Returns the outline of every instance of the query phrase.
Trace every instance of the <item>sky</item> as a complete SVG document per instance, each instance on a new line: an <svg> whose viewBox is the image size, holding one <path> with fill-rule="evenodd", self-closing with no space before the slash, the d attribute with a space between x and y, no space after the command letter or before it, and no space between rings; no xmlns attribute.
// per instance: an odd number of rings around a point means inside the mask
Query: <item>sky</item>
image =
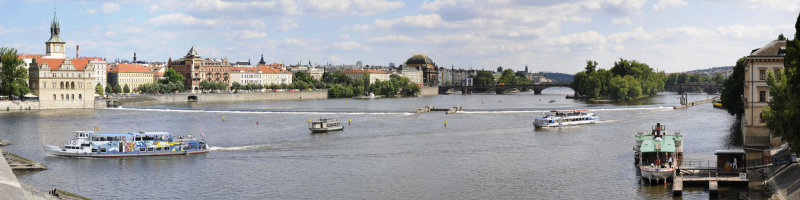
<svg viewBox="0 0 800 200"><path fill-rule="evenodd" d="M110 1L0 0L0 46L15 48L26 54L44 54L55 9L61 28L61 38L66 41L67 55L74 58L76 45L80 45L80 55L103 57L109 60L131 60L135 51L139 60L162 61L183 57L193 45L203 57L228 58L230 62L251 60L257 62L262 54L268 63L298 64L354 64L360 60L366 65L387 65L391 62L399 65L414 54L426 54L440 67L484 69L509 68L521 71L527 65L531 71L574 73L584 69L586 60L596 60L601 68L609 68L619 59L637 60L661 71L671 73L703 68L734 65L737 59L777 38L782 33L790 39L794 37L794 26L800 9L800 1L794 0L481 0L285 0L263 1L239 0L134 0Z"/></svg>

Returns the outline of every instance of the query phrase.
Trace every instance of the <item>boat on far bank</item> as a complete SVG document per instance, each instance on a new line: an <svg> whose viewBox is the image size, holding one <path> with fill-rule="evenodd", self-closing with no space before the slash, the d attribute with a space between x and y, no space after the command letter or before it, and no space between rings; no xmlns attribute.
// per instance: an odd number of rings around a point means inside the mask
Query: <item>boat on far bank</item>
<svg viewBox="0 0 800 200"><path fill-rule="evenodd" d="M192 138L191 135L173 137L171 133L165 132L112 133L96 133L92 131L75 131L75 138L68 140L63 146L44 145L45 151L53 155L71 157L123 157L146 156L179 155L206 153L210 152L210 148L205 142L203 133L200 138Z"/></svg>
<svg viewBox="0 0 800 200"><path fill-rule="evenodd" d="M597 123L598 119L598 115L591 113L587 113L588 109L575 109L573 110L554 110L546 114L546 116L537 118L534 120L533 124L536 128L545 127L555 127L576 125Z"/></svg>
<svg viewBox="0 0 800 200"><path fill-rule="evenodd" d="M714 108L723 108L721 101L722 100L718 97L716 97L712 100L712 104Z"/></svg>
<svg viewBox="0 0 800 200"><path fill-rule="evenodd" d="M341 122L339 120L335 119L328 119L320 118L319 120L311 122L311 127L308 129L312 131L312 133L317 133L333 131L338 131L343 130L343 126Z"/></svg>
<svg viewBox="0 0 800 200"><path fill-rule="evenodd" d="M672 178L677 167L680 163L679 158L682 158L683 149L682 146L682 136L680 132L675 132L667 131L665 126L657 123L649 133L642 132L638 132L635 136L636 143L634 147L634 163L641 174L641 178L650 181L665 181Z"/></svg>

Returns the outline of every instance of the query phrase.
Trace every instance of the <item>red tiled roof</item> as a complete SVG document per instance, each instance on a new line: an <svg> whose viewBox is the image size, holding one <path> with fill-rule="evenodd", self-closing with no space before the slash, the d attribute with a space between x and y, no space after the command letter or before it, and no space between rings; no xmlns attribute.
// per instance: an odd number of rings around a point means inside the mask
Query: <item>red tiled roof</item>
<svg viewBox="0 0 800 200"><path fill-rule="evenodd" d="M147 72L152 73L152 71L143 65L131 64L119 64L116 66L112 66L110 70L109 69L109 73L129 72Z"/></svg>
<svg viewBox="0 0 800 200"><path fill-rule="evenodd" d="M55 71L59 70L59 67L63 64L64 60L64 59L41 58L40 58L36 58L37 66L42 66L46 62L48 66L51 70ZM81 71L87 66L89 60L71 59L71 62L74 66L76 70Z"/></svg>
<svg viewBox="0 0 800 200"><path fill-rule="evenodd" d="M381 74L385 74L389 73L387 71L379 70L374 70L371 69L367 70L347 70L342 72L342 73L347 74L352 74L368 72L369 73Z"/></svg>
<svg viewBox="0 0 800 200"><path fill-rule="evenodd" d="M102 61L105 59L101 57L80 57L76 59L78 59L92 61Z"/></svg>
<svg viewBox="0 0 800 200"><path fill-rule="evenodd" d="M280 73L290 73L287 71L275 68L259 67L230 67L231 72L236 72L253 73L258 73L258 71L260 71L264 73L273 73L271 74Z"/></svg>
<svg viewBox="0 0 800 200"><path fill-rule="evenodd" d="M17 55L18 57L18 59L31 59L35 58L37 59L42 57L46 55L43 54L21 54Z"/></svg>

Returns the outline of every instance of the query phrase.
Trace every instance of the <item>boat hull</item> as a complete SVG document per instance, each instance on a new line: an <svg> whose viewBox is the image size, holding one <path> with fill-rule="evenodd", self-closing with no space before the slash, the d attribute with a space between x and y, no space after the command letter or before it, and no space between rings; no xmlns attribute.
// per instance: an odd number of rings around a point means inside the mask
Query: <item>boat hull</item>
<svg viewBox="0 0 800 200"><path fill-rule="evenodd" d="M583 121L574 121L570 122L554 123L535 123L534 121L534 125L536 128L551 127L571 126L589 124L593 124L597 122L597 120L587 120Z"/></svg>
<svg viewBox="0 0 800 200"><path fill-rule="evenodd" d="M642 179L649 180L666 180L671 179L674 173L675 169L673 168L657 168L651 167L647 166L649 167L640 167L640 170Z"/></svg>
<svg viewBox="0 0 800 200"><path fill-rule="evenodd" d="M147 152L124 152L102 153L76 152L70 152L62 150L57 150L53 147L59 148L55 146L48 146L50 147L45 147L45 151L51 155L67 157L84 157L101 158L124 157L131 157L154 156L184 155L198 154L209 153L210 149L207 148L203 149L176 151Z"/></svg>
<svg viewBox="0 0 800 200"><path fill-rule="evenodd" d="M318 133L334 131L339 131L343 130L343 127L328 127L324 128L309 128L310 131L312 131L312 133Z"/></svg>

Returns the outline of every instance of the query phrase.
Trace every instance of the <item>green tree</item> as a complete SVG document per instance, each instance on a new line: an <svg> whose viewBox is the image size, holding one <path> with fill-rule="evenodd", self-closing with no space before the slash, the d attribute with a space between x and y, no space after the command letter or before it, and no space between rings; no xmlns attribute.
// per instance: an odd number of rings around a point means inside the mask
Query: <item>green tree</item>
<svg viewBox="0 0 800 200"><path fill-rule="evenodd" d="M488 86L495 85L495 82L494 77L491 71L478 71L474 78L473 83L474 85L479 86Z"/></svg>
<svg viewBox="0 0 800 200"><path fill-rule="evenodd" d="M106 88L105 89L105 94L112 94L113 92L113 88L111 87L114 87L110 84L107 84Z"/></svg>
<svg viewBox="0 0 800 200"><path fill-rule="evenodd" d="M0 69L0 95L17 96L21 98L26 94L30 93L27 82L28 78L27 71L23 64L22 60L19 59L17 55L17 49L2 47L0 50L0 65L3 65Z"/></svg>
<svg viewBox="0 0 800 200"><path fill-rule="evenodd" d="M96 92L95 90L96 94L97 94L101 96L105 95L104 94L103 88L101 84L99 83L97 83L95 88Z"/></svg>
<svg viewBox="0 0 800 200"><path fill-rule="evenodd" d="M243 87L240 83L236 82L233 82L231 85L230 89L234 91L234 92L238 92L239 90L243 88Z"/></svg>
<svg viewBox="0 0 800 200"><path fill-rule="evenodd" d="M123 88L123 93L129 93L131 92L130 90L130 86L129 88L128 84L125 84Z"/></svg>
<svg viewBox="0 0 800 200"><path fill-rule="evenodd" d="M165 71L164 75L164 79L161 80L161 83L165 84L172 83L183 83L185 79L185 77L179 73L177 73L173 68L169 68Z"/></svg>
<svg viewBox="0 0 800 200"><path fill-rule="evenodd" d="M591 60L587 60L586 62L587 64L585 69L585 73L587 74L591 74L591 73L595 72L598 64L596 61Z"/></svg>
<svg viewBox="0 0 800 200"><path fill-rule="evenodd" d="M744 92L744 84L745 74L744 70L745 66L745 56L737 60L736 64L733 69L733 71L725 81L723 85L723 89L721 93L720 98L723 108L725 108L728 113L732 115L740 115L744 113L744 105L742 99Z"/></svg>
<svg viewBox="0 0 800 200"><path fill-rule="evenodd" d="M800 125L796 122L800 121L800 22L800 14L798 16L795 26L796 31L794 39L787 41L784 59L784 69L773 77L772 75L768 76L767 82L769 86L769 94L771 98L768 103L768 107L764 108L761 116L767 124L767 128L776 136L780 136L782 140L790 144L795 153L800 153L800 135Z"/></svg>
<svg viewBox="0 0 800 200"><path fill-rule="evenodd" d="M113 92L116 94L120 93L121 91L122 93L122 89L120 85L117 84L113 86Z"/></svg>

